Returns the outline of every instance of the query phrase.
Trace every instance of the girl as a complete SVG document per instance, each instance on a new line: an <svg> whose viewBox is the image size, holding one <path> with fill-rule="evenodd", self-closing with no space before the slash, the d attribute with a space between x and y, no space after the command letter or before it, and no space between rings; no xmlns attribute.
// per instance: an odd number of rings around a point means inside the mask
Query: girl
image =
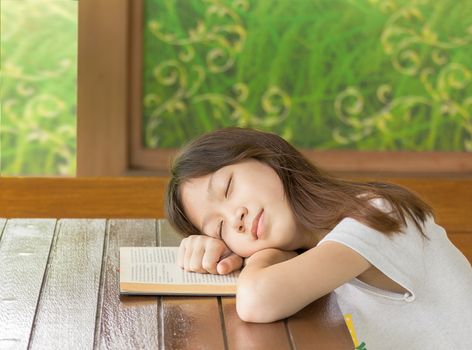
<svg viewBox="0 0 472 350"><path fill-rule="evenodd" d="M244 266L238 281L236 307L241 319L252 322L270 322L290 316L323 295L335 290L339 305L345 317L352 318L358 342L364 342L368 349L420 349L437 348L472 349L470 326L472 322L472 270L468 261L448 239L444 230L434 222L432 210L425 202L407 190L395 185L380 183L359 183L337 179L323 173L307 160L293 147L277 135L248 129L230 128L206 134L189 144L174 162L166 200L167 215L171 224L187 238L183 239L179 251L179 263L185 270L225 274Z"/></svg>

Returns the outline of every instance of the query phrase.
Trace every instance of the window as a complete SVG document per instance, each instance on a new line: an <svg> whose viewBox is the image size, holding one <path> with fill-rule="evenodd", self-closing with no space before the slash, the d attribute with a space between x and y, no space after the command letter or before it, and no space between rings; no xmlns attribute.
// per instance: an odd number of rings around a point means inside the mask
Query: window
<svg viewBox="0 0 472 350"><path fill-rule="evenodd" d="M359 57L335 64L328 59L326 71L337 75L327 83L337 85L325 93L330 100L305 98L309 91L298 87L295 94L289 79L279 79L291 99L290 112L282 123L292 123L290 128L275 130L296 144L307 156L324 169L342 173L395 175L400 174L462 174L471 172L470 131L470 66L468 60L470 48L469 21L461 19L464 12L459 5L449 10L443 5L447 2L426 1L424 5L412 10L405 2L391 7L376 1L362 2L368 13L383 20L371 22L378 30L374 38L377 49L359 49L370 30L357 17L341 16L344 22L355 21L366 31L345 31L354 37L350 44L342 37L337 39L348 46L343 52L355 50ZM167 175L170 158L199 125L209 129L227 125L202 122L194 125L181 118L185 113L192 119L197 109L206 106L201 115L210 115L214 118L240 115L214 99L208 99L210 90L201 90L197 101L189 91L171 90L182 80L188 88L192 82L181 77L167 65L159 70L160 64L174 56L184 64L188 59L194 83L202 70L192 64L197 58L195 50L177 47L166 42L193 36L210 34L193 14L195 7L203 18L217 25L210 28L224 30L229 27L219 24L228 13L226 6L235 6L242 23L253 24L267 17L254 16L243 21L244 14L264 6L265 2L231 1L188 1L130 0L122 1L96 0L80 2L78 101L78 175ZM214 73L219 93L221 85L229 91L227 95L242 98L241 106L256 106L253 115L277 114L274 103L285 99L264 99L273 84L268 81L250 104L237 80L224 84L233 71L229 70L227 74ZM293 119L300 115L304 118L323 107L325 112L319 113L321 126L312 130L314 134L323 131L319 143L309 144L299 138L301 128L317 126L309 119L305 125ZM405 37L394 35L397 27L413 27L400 33L415 33L421 40L421 49L416 45L404 55L399 42ZM329 6L334 19L341 12L331 7L330 2L304 0L297 3L310 7L317 3ZM366 59L364 54L381 55L386 70ZM370 84L356 80L361 75L352 73L356 67L363 70L365 79L378 79ZM442 38L455 44L441 51L434 47ZM209 57L206 50L198 60L223 59L216 51ZM363 8L356 8L357 1L343 4L356 13L364 13ZM320 11L306 11L298 17L304 20L310 13L327 14L328 7ZM280 25L292 19L285 11L279 11ZM158 7L158 18L146 20L154 4ZM145 48L151 45L151 38L157 46L153 54L146 56ZM288 47L304 43L305 35L299 40L287 40ZM333 36L326 45L337 53L337 43ZM434 13L447 13L448 22L438 20ZM399 82L386 86L387 72ZM143 32L158 28L158 35L143 36ZM326 86L312 78L313 89ZM163 23L178 15L182 16L163 28ZM459 101L464 108L452 108L451 101ZM395 26L386 35L384 23ZM397 57L390 50L393 39L395 45ZM260 33L257 25L252 32L248 26L247 33ZM253 122L236 124L257 126L257 118ZM336 21L326 20L327 25L339 25ZM237 37L230 35L227 41L234 43ZM454 28L442 24L458 22ZM281 6L288 5L288 1L276 2ZM385 42L377 41L383 32ZM278 34L288 35L286 31L279 29ZM164 14L172 7L172 16ZM320 36L329 27L322 26ZM186 101L171 99L174 95ZM429 67L433 67L434 75L430 75ZM296 67L310 62L303 60ZM299 7L287 6L297 12ZM143 73L148 65L150 74ZM249 53L248 60L250 68L252 60ZM264 77L274 77L269 71ZM295 23L294 28L305 29ZM424 65L417 65L419 57ZM156 63L146 64L155 58Z"/></svg>

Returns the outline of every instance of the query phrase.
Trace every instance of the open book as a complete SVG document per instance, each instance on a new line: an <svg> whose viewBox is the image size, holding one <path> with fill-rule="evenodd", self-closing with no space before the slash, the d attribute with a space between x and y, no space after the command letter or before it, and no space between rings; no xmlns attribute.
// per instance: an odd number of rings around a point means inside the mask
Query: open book
<svg viewBox="0 0 472 350"><path fill-rule="evenodd" d="M227 275L221 275L203 274L191 272L186 272L177 265L177 261L178 247L120 247L120 294L172 295L236 295L236 283L239 272L235 272Z"/></svg>

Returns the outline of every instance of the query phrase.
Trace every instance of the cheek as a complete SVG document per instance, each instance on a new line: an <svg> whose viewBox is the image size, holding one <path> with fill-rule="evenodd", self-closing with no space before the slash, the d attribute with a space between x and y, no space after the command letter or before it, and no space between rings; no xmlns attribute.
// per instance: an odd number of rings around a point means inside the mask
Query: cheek
<svg viewBox="0 0 472 350"><path fill-rule="evenodd" d="M240 240L236 238L231 238L233 239L224 239L225 243L231 251L240 256L244 258L248 257L255 253L257 250L254 249L254 247L250 247L248 243L243 241L242 239Z"/></svg>

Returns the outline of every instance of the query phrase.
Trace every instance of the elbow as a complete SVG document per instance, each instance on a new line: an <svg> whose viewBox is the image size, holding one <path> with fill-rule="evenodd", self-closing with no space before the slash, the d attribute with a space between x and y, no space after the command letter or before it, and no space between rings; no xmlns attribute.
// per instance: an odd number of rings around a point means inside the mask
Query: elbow
<svg viewBox="0 0 472 350"><path fill-rule="evenodd" d="M256 281L241 281L238 283L236 300L236 310L240 319L246 322L264 323L274 322L284 317L279 315L276 301L270 292L270 287L267 282L263 278Z"/></svg>

